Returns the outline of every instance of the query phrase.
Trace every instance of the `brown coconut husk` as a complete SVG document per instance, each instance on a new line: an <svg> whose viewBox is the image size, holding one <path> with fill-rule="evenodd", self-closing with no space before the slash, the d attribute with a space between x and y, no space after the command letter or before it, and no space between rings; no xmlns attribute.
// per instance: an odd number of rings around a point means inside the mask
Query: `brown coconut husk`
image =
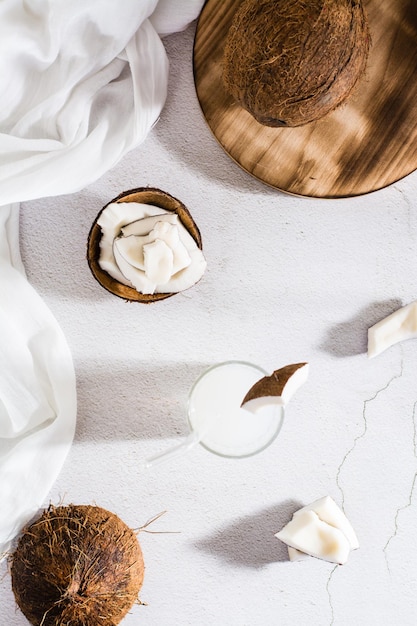
<svg viewBox="0 0 417 626"><path fill-rule="evenodd" d="M223 79L226 90L264 126L299 126L321 118L341 104L351 93L358 80L364 73L370 45L370 38L367 21L361 0L244 0L235 15L227 37L223 60Z"/></svg>
<svg viewBox="0 0 417 626"><path fill-rule="evenodd" d="M104 206L97 216L91 228L88 239L87 258L89 266L94 277L106 290L119 297L129 301L139 302L147 304L165 299L175 295L175 293L142 294L132 287L123 284L116 280L100 267L99 263L100 253L100 242L102 235L101 227L96 223L102 212L110 204L114 202L134 202L153 205L177 214L181 222L193 238L199 248L202 249L202 240L200 232L189 211L181 201L164 191L157 188L147 187L142 187L123 192Z"/></svg>
<svg viewBox="0 0 417 626"><path fill-rule="evenodd" d="M116 515L100 507L84 505L50 506L39 519L24 529L11 560L12 588L18 605L32 626L114 626L120 622L137 600L144 576L144 565L142 552L135 533Z"/></svg>

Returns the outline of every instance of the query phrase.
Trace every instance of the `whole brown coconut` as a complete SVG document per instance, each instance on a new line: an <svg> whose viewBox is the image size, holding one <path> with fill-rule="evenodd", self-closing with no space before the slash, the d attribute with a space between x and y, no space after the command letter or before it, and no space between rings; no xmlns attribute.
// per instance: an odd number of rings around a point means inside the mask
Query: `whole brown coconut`
<svg viewBox="0 0 417 626"><path fill-rule="evenodd" d="M264 126L299 126L318 119L334 109L347 98L365 69L370 43L370 39L366 17L360 0L244 0L235 15L226 40L223 62L223 79L226 90Z"/></svg>
<svg viewBox="0 0 417 626"><path fill-rule="evenodd" d="M11 574L13 591L18 605L31 624L39 626L113 626L119 623L136 601L143 581L144 571L143 557L135 532L114 514L99 507L70 505L59 507L49 507L40 518L24 530L12 558Z"/></svg>

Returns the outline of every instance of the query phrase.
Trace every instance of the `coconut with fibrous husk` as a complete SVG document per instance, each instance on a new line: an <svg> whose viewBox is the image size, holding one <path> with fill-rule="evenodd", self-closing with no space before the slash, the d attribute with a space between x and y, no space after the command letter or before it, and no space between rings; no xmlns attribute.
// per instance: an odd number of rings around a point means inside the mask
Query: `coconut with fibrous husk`
<svg viewBox="0 0 417 626"><path fill-rule="evenodd" d="M23 530L15 551L11 557L12 587L18 606L33 626L114 626L120 622L138 599L138 594L143 582L144 566L142 552L135 533L116 515L100 507L85 505L50 506L38 519Z"/></svg>
<svg viewBox="0 0 417 626"><path fill-rule="evenodd" d="M234 16L226 41L223 59L223 80L227 92L262 124L269 126L298 126L320 119L346 100L365 70L370 44L370 38L367 20L361 0L244 0Z"/></svg>

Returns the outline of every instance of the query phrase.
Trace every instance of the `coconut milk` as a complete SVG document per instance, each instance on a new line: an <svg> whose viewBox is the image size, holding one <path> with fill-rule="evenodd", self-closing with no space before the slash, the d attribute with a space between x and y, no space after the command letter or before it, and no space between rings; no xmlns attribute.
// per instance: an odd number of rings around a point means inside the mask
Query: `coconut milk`
<svg viewBox="0 0 417 626"><path fill-rule="evenodd" d="M201 444L211 451L222 456L235 457L249 456L262 450L275 439L281 426L283 415L282 408L277 406L265 407L255 414L240 407L242 400L253 384L268 374L260 368L249 363L233 361L211 367L197 380L190 393L188 408L188 417L192 431L196 434Z"/></svg>

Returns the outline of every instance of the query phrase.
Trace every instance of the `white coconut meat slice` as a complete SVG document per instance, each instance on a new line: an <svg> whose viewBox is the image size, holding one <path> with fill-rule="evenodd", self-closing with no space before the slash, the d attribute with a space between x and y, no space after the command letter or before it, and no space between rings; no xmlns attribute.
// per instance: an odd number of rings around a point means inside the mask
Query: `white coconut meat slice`
<svg viewBox="0 0 417 626"><path fill-rule="evenodd" d="M194 285L201 277L204 273L207 264L202 252L195 242L193 238L175 214L167 214L155 216L152 226L153 235L149 231L149 241L156 235L170 245L173 245L173 252L174 256L173 265L173 273L170 279L162 283L157 283L156 292L161 293L180 292ZM141 220L130 224L122 229L122 233L125 237L140 234L143 232ZM165 227L165 222L177 226L178 240L173 231ZM131 277L129 279L137 290L137 288ZM131 271L128 275L132 276Z"/></svg>
<svg viewBox="0 0 417 626"><path fill-rule="evenodd" d="M155 293L156 287L156 283L152 281L146 276L145 271L140 270L133 266L123 257L118 248L117 244L118 240L115 240L113 250L115 261L122 275L122 279L123 284L132 286L138 291L144 294L151 294Z"/></svg>
<svg viewBox="0 0 417 626"><path fill-rule="evenodd" d="M303 510L297 515L280 531L275 536L288 546L311 556L341 565L346 563L351 549L349 541L342 531L319 519L318 515L314 511L308 510Z"/></svg>
<svg viewBox="0 0 417 626"><path fill-rule="evenodd" d="M342 531L348 540L352 551L359 548L359 542L353 527L344 513L336 503L330 496L325 496L300 509L294 513L294 518L305 511L312 511L316 513L320 520Z"/></svg>
<svg viewBox="0 0 417 626"><path fill-rule="evenodd" d="M289 546L287 546L289 560L292 562L303 561L307 559L311 558L309 554L307 554Z"/></svg>
<svg viewBox="0 0 417 626"><path fill-rule="evenodd" d="M149 280L157 285L168 282L172 276L173 270L173 252L169 246L163 241L157 238L154 242L147 244L143 247L145 270L145 275Z"/></svg>
<svg viewBox="0 0 417 626"><path fill-rule="evenodd" d="M164 223L168 223L172 225L178 225L179 222L177 214L168 212L161 209L159 209L159 213L153 216L148 216L130 223L122 227L120 231L122 237L126 237L134 235L137 236L148 236L159 222Z"/></svg>
<svg viewBox="0 0 417 626"><path fill-rule="evenodd" d="M264 377L255 383L247 393L242 402L241 407L254 413L266 406L274 405L285 406L299 388L304 384L308 377L309 366L307 362L288 365L273 372L271 376Z"/></svg>
<svg viewBox="0 0 417 626"><path fill-rule="evenodd" d="M137 236L131 235L129 236L116 238L114 241L114 246L125 261L133 267L142 271L145 271L144 251L144 246L150 242L149 235L141 236Z"/></svg>
<svg viewBox="0 0 417 626"><path fill-rule="evenodd" d="M144 294L179 292L193 286L203 275L207 264L202 252L191 235L181 222L176 214L154 206L137 203L128 202L124 203L111 203L105 208L97 221L102 231L100 243L100 267L116 280L125 285L134 287L138 291ZM149 248L148 267L146 269L144 247L158 240L166 244L172 253L172 265L170 254L162 244ZM157 252L163 257L157 261ZM168 267L172 273L169 277Z"/></svg>
<svg viewBox="0 0 417 626"><path fill-rule="evenodd" d="M184 228L178 220L178 216L167 214L159 218L148 218L148 227L152 227L150 233L142 236L143 228L139 221L129 225L122 229L122 235L118 240L117 245L123 257L135 267L144 271L145 270L143 250L144 246L158 240L164 241L173 252L173 259L172 276L191 264L191 260L190 255L180 237L180 227ZM167 282L168 279L162 282Z"/></svg>
<svg viewBox="0 0 417 626"><path fill-rule="evenodd" d="M131 202L114 202L105 207L97 220L97 224L100 226L102 234L100 241L100 256L99 263L100 267L116 280L124 284L129 285L130 283L122 273L119 268L114 255L113 244L116 238L120 236L123 228L128 224L139 221L142 222L143 235L147 235L152 228L153 222L148 222L146 218L168 213L165 210L155 206Z"/></svg>
<svg viewBox="0 0 417 626"><path fill-rule="evenodd" d="M368 357L372 358L378 355L393 345L399 342L417 337L417 302L415 301L397 310L368 329Z"/></svg>

